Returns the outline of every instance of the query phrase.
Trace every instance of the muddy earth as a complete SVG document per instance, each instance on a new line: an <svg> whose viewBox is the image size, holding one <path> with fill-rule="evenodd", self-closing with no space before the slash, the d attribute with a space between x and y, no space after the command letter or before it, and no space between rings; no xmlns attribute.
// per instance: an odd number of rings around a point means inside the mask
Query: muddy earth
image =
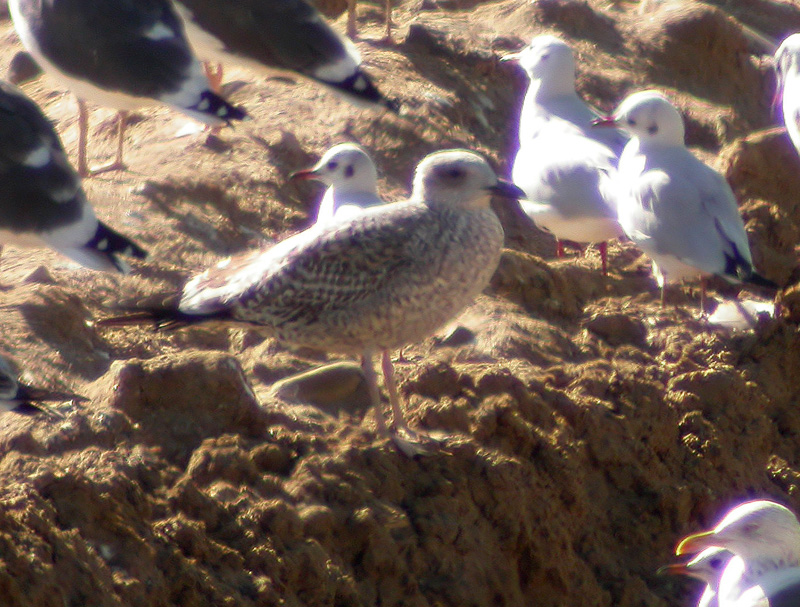
<svg viewBox="0 0 800 607"><path fill-rule="evenodd" d="M422 606L661 607L691 604L700 591L695 582L656 576L681 536L714 522L729 504L766 496L800 511L800 285L800 160L770 105L775 85L769 63L770 43L800 29L800 8L789 0L682 2L408 0L395 4L394 42L384 42L382 6L361 4L357 46L380 87L403 106L401 117L355 108L309 82L283 75L265 79L228 65L225 92L254 119L223 131L213 147L202 132L176 137L191 121L166 109L143 110L128 125L128 170L87 179L84 185L100 217L150 250L152 259L124 277L83 270L53 252L5 248L0 269L0 347L29 381L81 393L88 402L56 404L65 419L4 414L0 419L0 594L4 606ZM467 147L480 151L506 176L515 150L515 124L527 80L517 67L498 60L545 31L566 38L576 50L580 94L603 110L610 110L629 92L655 86L672 97L687 119L687 141L695 153L725 174L737 194L759 271L781 285L782 314L741 332L712 327L700 318L698 284L676 286L662 310L647 260L629 243L610 244L610 276L602 277L596 248L557 260L554 241L510 209L501 209L508 245L491 285L452 327L394 356L410 423L448 438L442 451L412 461L377 436L361 378L346 360L287 348L251 328L204 327L158 333L148 327L108 330L92 324L126 302L179 289L187 277L222 258L308 227L323 189L287 178L337 142L358 141L376 158L386 199L405 196L416 161L438 148ZM23 86L50 116L74 160L76 148L75 99L46 76ZM100 163L114 154L114 112L100 107L92 113L90 161ZM321 385L285 386L280 380L337 360L341 363ZM21 48L9 20L0 21L3 70Z"/></svg>

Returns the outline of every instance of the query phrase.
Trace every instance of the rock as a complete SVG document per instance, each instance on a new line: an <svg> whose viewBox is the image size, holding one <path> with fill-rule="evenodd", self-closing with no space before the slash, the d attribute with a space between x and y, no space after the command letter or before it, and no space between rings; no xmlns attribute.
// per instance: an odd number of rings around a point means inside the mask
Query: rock
<svg viewBox="0 0 800 607"><path fill-rule="evenodd" d="M600 313L593 316L585 322L585 326L588 330L597 335L614 347L624 344L628 344L640 347L645 347L647 338L647 329L641 321L623 313L612 313L604 314Z"/></svg>
<svg viewBox="0 0 800 607"><path fill-rule="evenodd" d="M362 416L371 403L361 365L348 361L342 361L309 370L305 372L290 376L275 383L270 392L276 398L289 403L310 404L330 415L337 416L342 412L353 415Z"/></svg>

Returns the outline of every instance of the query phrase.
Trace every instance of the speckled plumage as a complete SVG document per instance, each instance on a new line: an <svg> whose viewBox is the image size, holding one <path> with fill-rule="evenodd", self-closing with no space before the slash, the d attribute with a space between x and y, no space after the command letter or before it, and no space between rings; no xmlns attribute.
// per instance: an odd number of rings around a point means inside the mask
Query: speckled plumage
<svg viewBox="0 0 800 607"><path fill-rule="evenodd" d="M263 325L283 341L333 352L360 353L364 348L391 349L424 338L466 306L486 286L499 261L504 232L491 209L460 209L437 204L409 201L376 211L368 209L361 217L333 229L302 233L290 239L306 246L274 248L240 261L252 269L253 264L264 267L258 278L234 295L228 292L214 303L204 299L204 309L228 310L232 319ZM199 303L195 293L206 293L209 286L232 276L232 265L226 264L224 268L213 268L194 279L185 289L180 311L189 313Z"/></svg>

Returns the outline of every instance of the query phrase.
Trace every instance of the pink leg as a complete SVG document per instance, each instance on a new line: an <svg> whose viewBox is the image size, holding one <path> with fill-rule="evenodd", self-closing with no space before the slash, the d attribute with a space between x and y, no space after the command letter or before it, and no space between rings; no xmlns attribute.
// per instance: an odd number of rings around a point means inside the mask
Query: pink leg
<svg viewBox="0 0 800 607"><path fill-rule="evenodd" d="M221 92L222 83L224 72L223 64L219 63L215 65L210 62L204 62L204 70L209 82L212 91L218 94L222 93Z"/></svg>
<svg viewBox="0 0 800 607"><path fill-rule="evenodd" d="M88 177L90 174L88 166L87 153L88 121L88 109L84 100L77 99L78 107L78 172L81 177Z"/></svg>
<svg viewBox="0 0 800 607"><path fill-rule="evenodd" d="M602 273L605 277L608 275L607 266L607 242L603 241L598 246L601 258L602 268Z"/></svg>
<svg viewBox="0 0 800 607"><path fill-rule="evenodd" d="M556 253L557 257L558 258L562 258L565 256L564 249L562 241L558 240L556 241L557 247Z"/></svg>
<svg viewBox="0 0 800 607"><path fill-rule="evenodd" d="M348 17L346 33L351 39L355 40L357 36L356 17L356 0L348 0Z"/></svg>
<svg viewBox="0 0 800 607"><path fill-rule="evenodd" d="M372 354L368 352L362 355L361 364L367 385L369 396L375 412L376 421L379 433L384 436L390 436L381 405L381 400L375 371L372 364Z"/></svg>

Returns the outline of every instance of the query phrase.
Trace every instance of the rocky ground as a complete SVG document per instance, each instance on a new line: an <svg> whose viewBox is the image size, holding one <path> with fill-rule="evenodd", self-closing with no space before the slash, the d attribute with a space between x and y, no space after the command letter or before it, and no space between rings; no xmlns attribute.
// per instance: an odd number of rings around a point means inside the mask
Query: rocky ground
<svg viewBox="0 0 800 607"><path fill-rule="evenodd" d="M399 117L354 108L310 83L284 77L264 80L231 66L226 73L228 96L248 109L255 120L222 132L222 144L209 149L202 134L174 138L188 120L167 110L144 111L129 125L129 170L88 179L85 186L100 216L150 249L153 258L126 277L91 273L48 251L4 249L0 273L0 347L33 382L79 391L88 402L59 405L66 419L0 416L0 591L6 606L319 605L660 607L691 604L699 589L690 582L656 576L680 536L714 522L727 505L749 498L767 496L800 510L800 383L800 293L796 246L800 240L800 160L770 107L774 86L768 43L800 29L800 8L789 0L674 2L409 0L395 8L395 43L383 43L380 7L360 6L358 47L381 88L404 105ZM337 141L357 141L371 151L380 168L382 193L391 200L406 194L415 162L435 149L462 146L483 151L503 175L508 173L525 76L498 58L544 31L566 37L577 51L580 93L606 111L631 91L656 86L675 100L686 116L688 142L698 155L725 173L738 195L758 268L784 287L782 315L739 333L712 327L699 318L697 284L672 289L662 311L647 261L628 243L610 245L610 277L600 276L597 251L556 261L553 240L504 210L508 248L491 286L459 320L476 335L470 343L451 331L407 348L396 364L411 424L449 437L442 452L411 461L376 436L359 377L345 364L339 379L300 401L275 382L328 360L312 353L294 353L249 328L200 328L156 334L149 328L106 331L91 324L121 302L179 288L187 276L224 256L309 226L321 189L288 181L289 172L306 166ZM52 118L73 158L76 144L75 100L46 77L24 86ZM113 111L94 111L91 152L96 163L113 155ZM9 21L1 21L1 60L5 66L20 47Z"/></svg>

